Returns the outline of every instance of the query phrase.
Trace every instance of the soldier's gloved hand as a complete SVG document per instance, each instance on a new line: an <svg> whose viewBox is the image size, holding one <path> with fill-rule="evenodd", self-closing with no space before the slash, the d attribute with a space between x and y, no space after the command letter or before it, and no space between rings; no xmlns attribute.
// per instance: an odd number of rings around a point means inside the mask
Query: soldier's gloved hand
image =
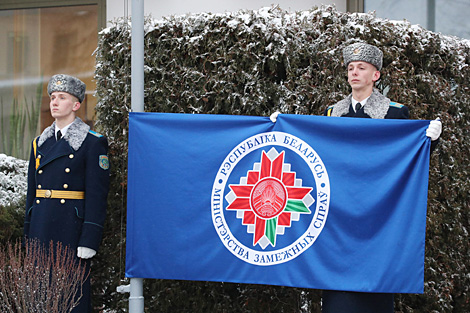
<svg viewBox="0 0 470 313"><path fill-rule="evenodd" d="M270 117L270 120L274 123L276 122L277 118L280 113L281 112L277 111L273 113L272 113Z"/></svg>
<svg viewBox="0 0 470 313"><path fill-rule="evenodd" d="M433 141L437 140L440 136L442 131L442 124L439 117L435 120L431 121L426 131L426 136L430 137L432 141Z"/></svg>
<svg viewBox="0 0 470 313"><path fill-rule="evenodd" d="M79 258L86 259L92 258L96 253L96 251L92 249L85 247L78 247L77 251L77 255Z"/></svg>

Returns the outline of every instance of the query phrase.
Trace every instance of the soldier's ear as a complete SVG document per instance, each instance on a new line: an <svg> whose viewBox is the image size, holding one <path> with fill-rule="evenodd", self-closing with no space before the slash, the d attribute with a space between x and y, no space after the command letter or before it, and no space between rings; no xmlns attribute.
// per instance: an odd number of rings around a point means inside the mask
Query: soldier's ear
<svg viewBox="0 0 470 313"><path fill-rule="evenodd" d="M378 71L375 71L373 77L373 81L375 82L379 80L381 75L380 71L376 70Z"/></svg>
<svg viewBox="0 0 470 313"><path fill-rule="evenodd" d="M75 102L74 103L74 104L72 108L73 113L74 112L78 111L79 107L80 109L81 103L77 101Z"/></svg>

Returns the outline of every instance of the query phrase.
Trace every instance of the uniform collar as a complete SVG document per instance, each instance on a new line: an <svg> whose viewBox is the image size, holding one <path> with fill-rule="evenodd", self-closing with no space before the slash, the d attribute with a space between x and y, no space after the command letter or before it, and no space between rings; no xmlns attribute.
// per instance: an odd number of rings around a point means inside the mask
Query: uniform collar
<svg viewBox="0 0 470 313"><path fill-rule="evenodd" d="M57 134L59 130L61 131L62 136L64 136L67 132L67 131L73 123L73 122L60 129L57 127L56 125L55 130L55 136L57 139Z"/></svg>
<svg viewBox="0 0 470 313"><path fill-rule="evenodd" d="M374 88L372 93L367 102L363 107L364 109L364 113L372 118L379 119L383 119L386 115L389 109L390 99L381 94L378 90ZM331 116L335 116L339 117L348 114L350 105L352 104L352 93L348 97L340 101L334 105Z"/></svg>
<svg viewBox="0 0 470 313"><path fill-rule="evenodd" d="M364 107L370 97L370 96L366 98L361 101L357 101L354 97L351 98L352 104L353 109L355 110L355 107L357 103L361 103L361 108Z"/></svg>
<svg viewBox="0 0 470 313"><path fill-rule="evenodd" d="M80 148L88 133L90 127L79 118L77 117L69 126L62 138L76 151ZM55 128L56 130L55 121L51 126L47 127L40 136L38 142L39 147L48 139L55 136Z"/></svg>

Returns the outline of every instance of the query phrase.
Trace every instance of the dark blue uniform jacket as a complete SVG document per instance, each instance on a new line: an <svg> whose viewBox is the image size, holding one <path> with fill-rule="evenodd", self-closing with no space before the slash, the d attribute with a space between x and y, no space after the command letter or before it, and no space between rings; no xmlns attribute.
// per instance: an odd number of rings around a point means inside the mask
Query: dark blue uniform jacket
<svg viewBox="0 0 470 313"><path fill-rule="evenodd" d="M107 155L108 144L106 138L89 130L89 126L77 118L70 127L62 139L56 141L54 131L55 124L45 130L42 135L34 140L29 165L27 198L24 230L26 238L36 238L46 245L51 240L55 242L60 241L75 251L78 246L90 248L97 251L101 241L106 212L106 205L109 186L109 163ZM50 189L56 197L48 197L43 195ZM84 195L77 197L85 199L73 199L78 194ZM38 197L38 191L44 193Z"/></svg>

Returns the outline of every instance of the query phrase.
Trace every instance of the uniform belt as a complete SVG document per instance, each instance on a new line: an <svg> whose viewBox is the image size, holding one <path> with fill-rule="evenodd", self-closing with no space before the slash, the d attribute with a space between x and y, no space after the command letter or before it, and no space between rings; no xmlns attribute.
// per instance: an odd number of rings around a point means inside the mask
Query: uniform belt
<svg viewBox="0 0 470 313"><path fill-rule="evenodd" d="M73 191L53 190L49 190L37 189L36 192L36 197L45 198L66 199L85 199L85 192L83 191Z"/></svg>

